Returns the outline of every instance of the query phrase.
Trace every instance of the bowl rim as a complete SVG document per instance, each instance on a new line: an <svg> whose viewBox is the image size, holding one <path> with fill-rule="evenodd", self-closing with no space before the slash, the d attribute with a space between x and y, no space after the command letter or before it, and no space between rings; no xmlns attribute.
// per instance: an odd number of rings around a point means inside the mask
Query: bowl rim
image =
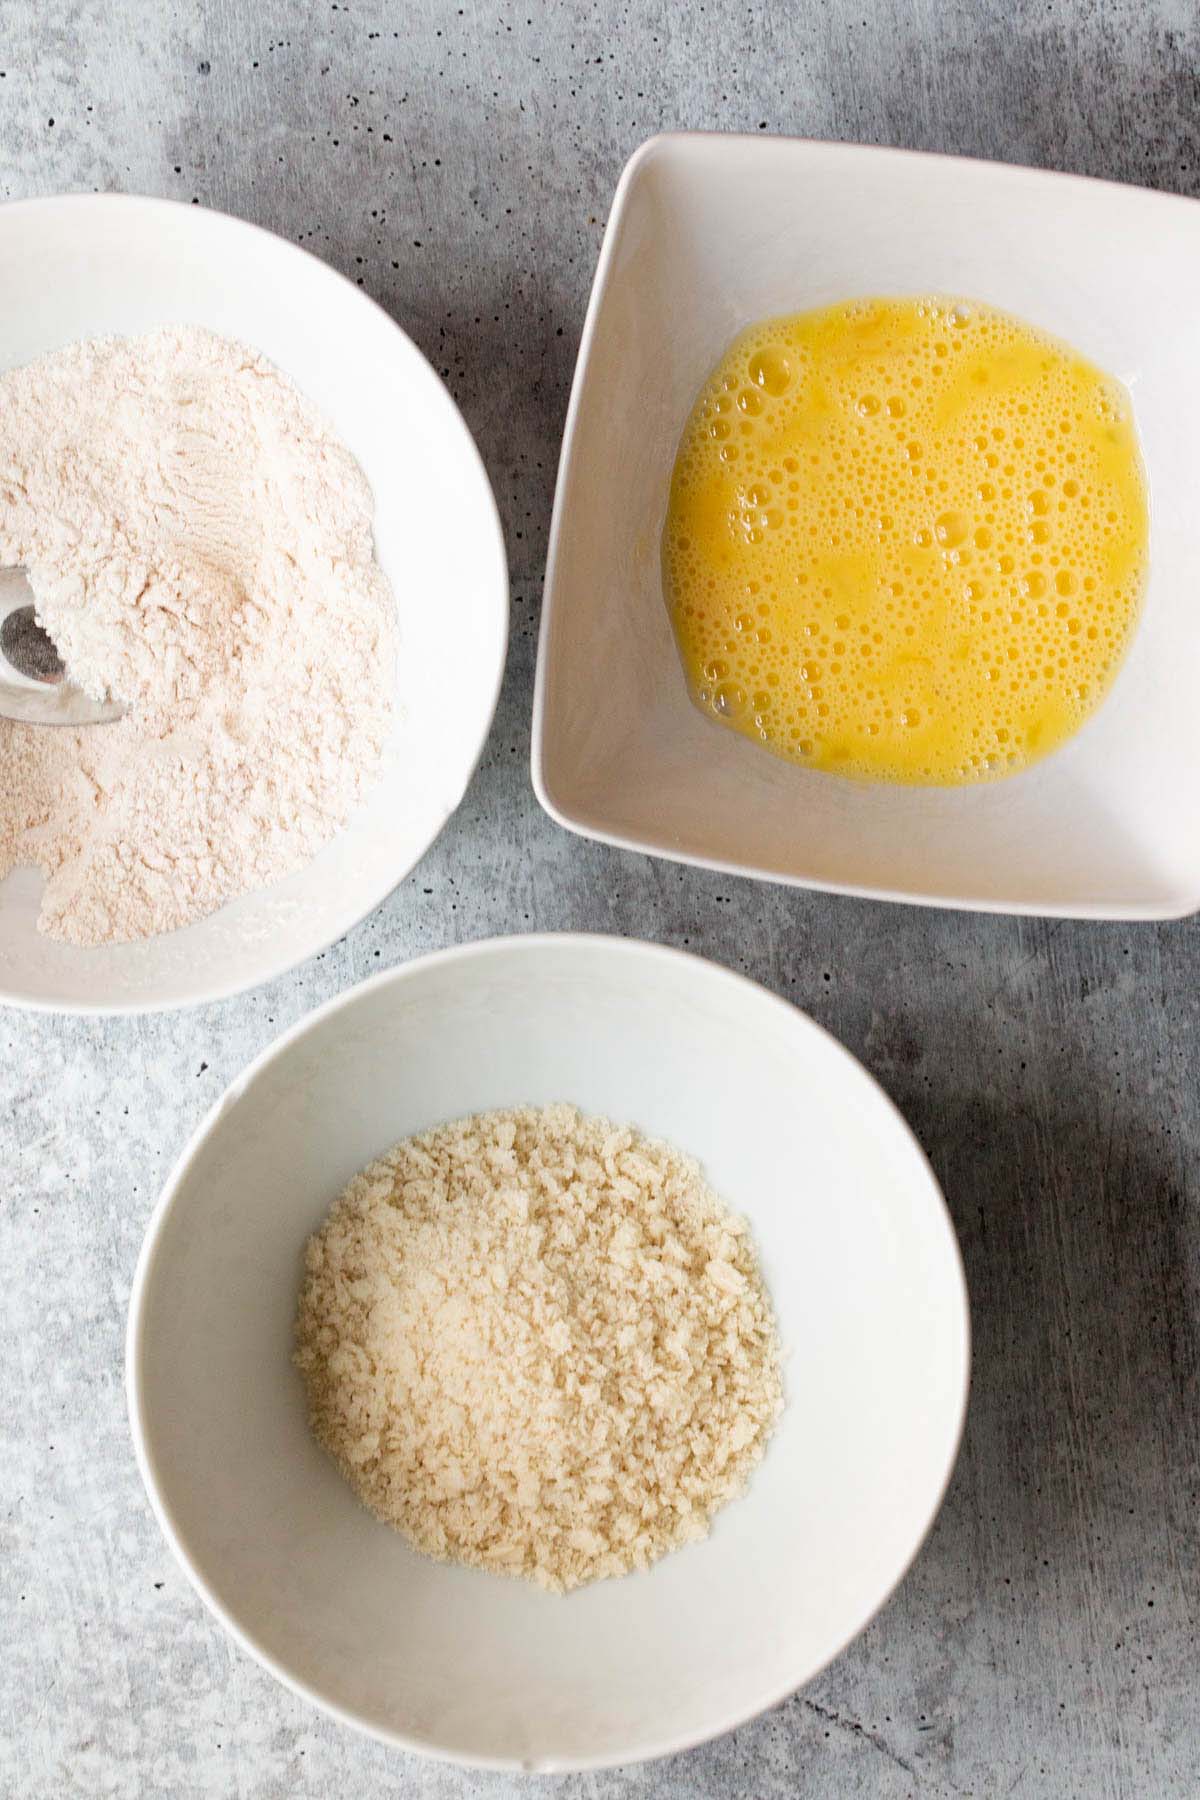
<svg viewBox="0 0 1200 1800"><path fill-rule="evenodd" d="M332 283L344 286L346 298L378 315L429 372L457 424L467 459L481 479L480 533L489 539L489 557L493 560L496 601L495 666L490 683L490 697L474 731L463 736L470 749L460 793L422 848L406 865L388 873L338 926L296 952L268 958L254 978L208 982L186 998L61 1002L11 991L0 976L0 1003L36 1013L112 1017L144 1015L216 1003L253 990L285 974L324 951L362 923L407 878L437 840L462 801L476 773L491 734L506 669L510 630L510 578L503 526L491 478L473 434L455 398L426 355L387 309L334 265L277 232L231 213L155 196L132 193L69 192L1 202L0 218L19 212L118 212L206 219L271 241L277 249L314 266Z"/></svg>
<svg viewBox="0 0 1200 1800"><path fill-rule="evenodd" d="M582 838L635 854L655 856L684 865L810 891L891 903L982 914L1115 922L1163 922L1192 917L1200 908L1200 892L1164 901L1090 901L1084 896L1047 901L935 894L861 882L830 881L672 846L666 831L637 835L589 817L588 809L556 797L546 746L552 648L563 603L559 593L558 567L565 530L565 491L599 318L606 302L630 192L648 164L681 148L722 145L738 152L784 147L843 157L848 161L893 159L911 163L953 165L966 181L981 174L1019 189L1033 184L1107 190L1161 209L1200 215L1194 197L1069 171L903 147L769 133L669 130L653 134L636 147L622 167L609 208L606 228L589 295L562 433L547 548L535 673L530 756L531 781L540 806L560 827Z"/></svg>
<svg viewBox="0 0 1200 1800"><path fill-rule="evenodd" d="M124 1364L128 1420L139 1473L153 1513L171 1551L197 1595L239 1646L286 1688L334 1720L376 1741L447 1764L500 1772L558 1774L599 1770L681 1753L718 1738L774 1708L817 1677L881 1613L911 1569L940 1512L956 1468L966 1422L972 1363L970 1300L962 1254L946 1198L926 1152L905 1117L874 1074L826 1028L799 1007L747 975L689 950L601 933L548 932L496 936L430 952L377 973L318 1006L275 1037L236 1077L200 1120L180 1152L148 1220L134 1272L128 1308ZM198 1153L218 1127L225 1112L242 1097L260 1073L335 1014L388 987L400 988L432 967L473 964L498 955L534 958L563 947L593 955L669 963L743 994L749 989L792 1028L810 1033L835 1060L853 1065L901 1132L927 1181L929 1196L950 1255L951 1305L957 1311L962 1350L956 1417L943 1471L914 1541L890 1583L869 1612L814 1666L696 1731L646 1738L621 1750L581 1757L466 1756L373 1723L325 1696L264 1647L215 1595L189 1552L161 1488L146 1418L143 1379L145 1312L165 1227Z"/></svg>

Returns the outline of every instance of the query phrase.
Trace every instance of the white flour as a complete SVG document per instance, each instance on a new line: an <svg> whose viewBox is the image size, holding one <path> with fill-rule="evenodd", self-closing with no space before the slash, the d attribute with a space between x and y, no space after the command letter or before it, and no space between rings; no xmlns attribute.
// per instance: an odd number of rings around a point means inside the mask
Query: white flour
<svg viewBox="0 0 1200 1800"><path fill-rule="evenodd" d="M80 731L0 722L0 876L18 864L37 864L48 877L38 926L51 936L86 946L141 938L198 920L238 894L274 882L308 860L342 825L376 772L395 694L394 605L373 551L371 490L354 460L303 396L255 351L199 329L176 329L132 339L83 341L0 378L0 565L26 568L43 622L77 684L129 706L123 721Z"/></svg>

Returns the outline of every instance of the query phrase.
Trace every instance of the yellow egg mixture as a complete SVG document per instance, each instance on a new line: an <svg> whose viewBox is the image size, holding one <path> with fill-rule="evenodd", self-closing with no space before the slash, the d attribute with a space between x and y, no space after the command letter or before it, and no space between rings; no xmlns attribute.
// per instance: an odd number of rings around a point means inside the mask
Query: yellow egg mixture
<svg viewBox="0 0 1200 1800"><path fill-rule="evenodd" d="M979 303L879 298L764 322L738 337L707 383L682 434L662 547L667 600L692 694L706 711L782 755L816 768L917 784L961 784L1013 772L1055 747L1088 717L1110 685L1136 622L1148 566L1147 494L1128 395L1120 385L1056 340Z"/></svg>

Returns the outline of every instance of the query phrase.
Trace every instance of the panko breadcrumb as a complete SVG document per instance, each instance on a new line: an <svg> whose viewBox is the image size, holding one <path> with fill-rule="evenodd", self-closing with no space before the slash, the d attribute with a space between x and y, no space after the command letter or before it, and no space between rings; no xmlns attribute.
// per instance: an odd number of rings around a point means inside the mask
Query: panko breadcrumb
<svg viewBox="0 0 1200 1800"><path fill-rule="evenodd" d="M307 1385L313 1429L367 1507L427 1555L533 1580L555 1592L647 1566L667 1551L705 1536L714 1511L741 1492L783 1406L776 1326L746 1228L708 1188L696 1163L668 1145L559 1104L489 1113L456 1121L405 1141L352 1180L309 1243L297 1320L295 1361Z"/></svg>

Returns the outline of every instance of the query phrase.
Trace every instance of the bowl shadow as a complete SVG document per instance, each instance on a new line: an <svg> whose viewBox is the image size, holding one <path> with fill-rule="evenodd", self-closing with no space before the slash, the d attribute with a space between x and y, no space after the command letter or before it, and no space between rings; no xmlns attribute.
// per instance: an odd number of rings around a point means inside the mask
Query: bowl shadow
<svg viewBox="0 0 1200 1800"><path fill-rule="evenodd" d="M706 1751L710 1792L734 1792L749 1760L765 1758L823 1792L847 1791L864 1770L902 1791L960 1792L956 1733L970 1756L972 1708L1006 1709L1022 1718L1035 1760L1071 1728L1072 1707L1120 1706L1157 1675L1167 1695L1191 1691L1190 1661L1173 1675L1169 1655L1180 1632L1175 1588L1195 1577L1194 1497L1200 1466L1197 1396L1200 1385L1200 1260L1188 1211L1186 1144L1153 1082L1126 1082L1124 1064L1087 1050L1087 980L1074 996L1079 1015L1057 1032L1002 997L990 1012L965 988L956 1004L873 1012L863 1040L838 1027L895 1100L931 1156L959 1236L973 1308L972 1390L964 1441L944 1506L912 1569L878 1619L819 1677L785 1704ZM983 922L981 931L1016 931L1016 921Z"/></svg>

